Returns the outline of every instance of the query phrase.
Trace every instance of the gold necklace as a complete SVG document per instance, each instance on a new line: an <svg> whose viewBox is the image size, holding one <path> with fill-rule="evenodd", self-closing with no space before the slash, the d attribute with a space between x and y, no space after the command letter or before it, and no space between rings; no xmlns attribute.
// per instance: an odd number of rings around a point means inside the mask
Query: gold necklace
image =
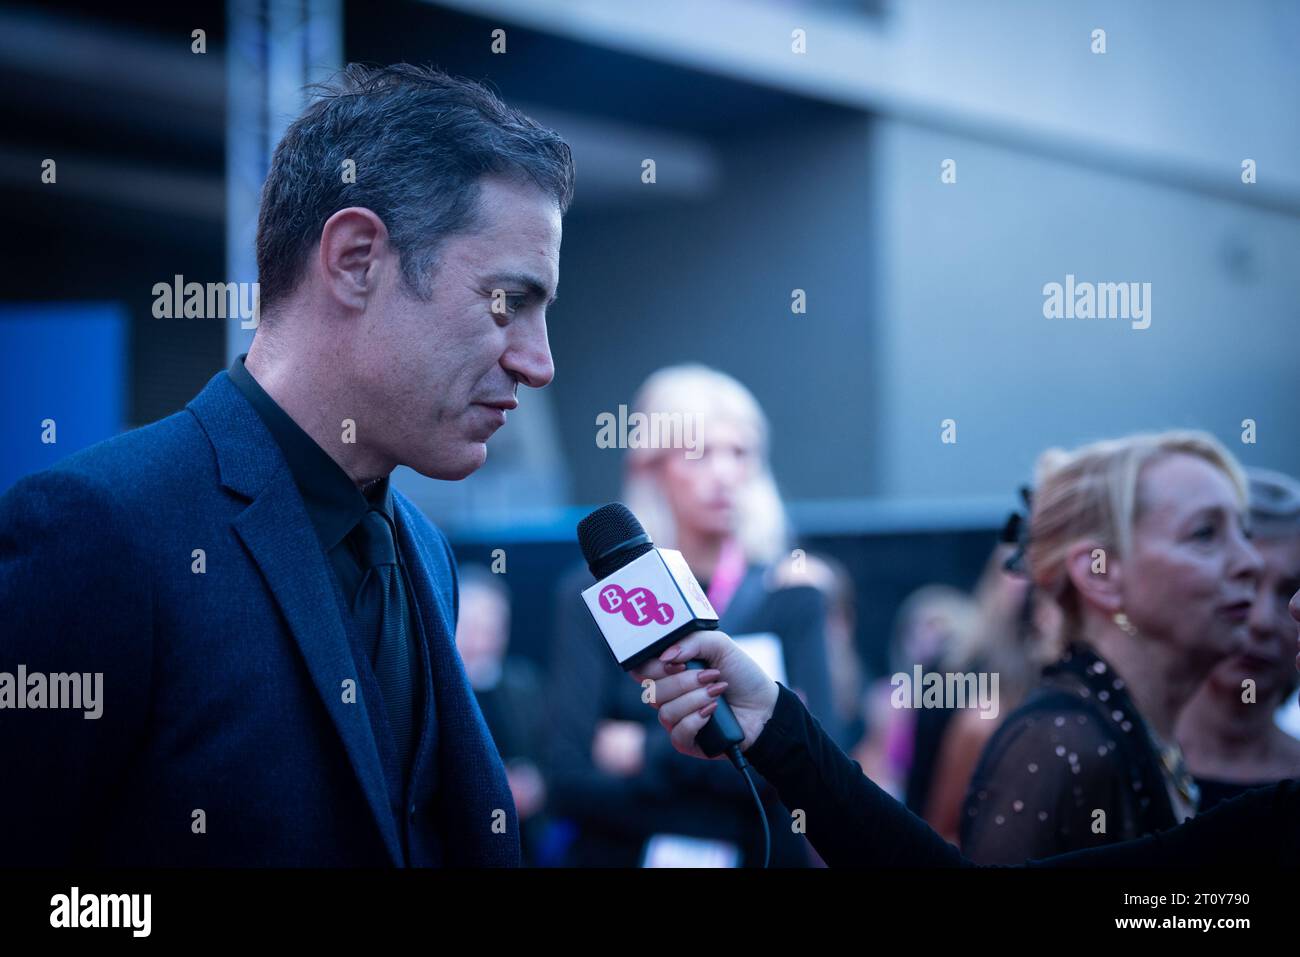
<svg viewBox="0 0 1300 957"><path fill-rule="evenodd" d="M1178 744L1164 744L1158 736L1148 726L1148 733L1160 756L1162 766L1171 779L1177 791L1193 809L1198 809L1200 801L1200 789L1187 767L1183 751Z"/></svg>

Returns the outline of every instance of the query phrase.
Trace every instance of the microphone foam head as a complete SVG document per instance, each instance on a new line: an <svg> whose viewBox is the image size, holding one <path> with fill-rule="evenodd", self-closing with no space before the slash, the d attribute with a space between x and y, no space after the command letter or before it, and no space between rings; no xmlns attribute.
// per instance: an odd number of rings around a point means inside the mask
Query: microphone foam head
<svg viewBox="0 0 1300 957"><path fill-rule="evenodd" d="M615 502L598 508L583 519L577 526L578 541L593 576L600 580L654 547L639 520L624 504ZM629 548L619 549L622 545L644 536L645 541Z"/></svg>

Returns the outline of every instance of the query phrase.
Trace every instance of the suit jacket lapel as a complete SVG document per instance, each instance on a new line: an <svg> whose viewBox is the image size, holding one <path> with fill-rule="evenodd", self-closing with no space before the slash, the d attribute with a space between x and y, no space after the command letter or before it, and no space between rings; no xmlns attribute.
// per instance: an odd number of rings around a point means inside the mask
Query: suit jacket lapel
<svg viewBox="0 0 1300 957"><path fill-rule="evenodd" d="M405 554L414 557L410 568L412 584L427 638L440 746L436 755L426 755L427 735L422 733L420 761L436 760L442 801L444 844L450 866L514 866L518 864L518 821L502 763L472 691L454 643L454 611L433 589L429 570L446 563L428 552L422 539L411 532L412 522L423 521L403 497L394 495L401 518L398 523L399 543ZM505 813L505 833L492 833L493 814L499 809ZM426 698L425 728L431 716Z"/></svg>
<svg viewBox="0 0 1300 957"><path fill-rule="evenodd" d="M396 518L397 544L404 563L415 606L413 610L418 630L411 638L422 643L418 653L419 670L415 678L422 683L421 707L416 719L416 750L411 768L412 800L421 800L424 796L421 785L435 740L431 732L438 724L434 721L437 705L436 664L432 649L438 643L443 632L435 619L442 606L431 606L425 560L422 552L418 551L409 527L410 518L394 491L394 509Z"/></svg>
<svg viewBox="0 0 1300 957"><path fill-rule="evenodd" d="M259 417L222 371L188 406L203 426L216 452L223 486L253 500L232 524L262 573L293 634L321 699L339 734L394 864L400 865L404 858L388 798L386 782L346 630L338 615L329 569L299 494L277 446ZM343 680L356 682L356 702L343 701Z"/></svg>

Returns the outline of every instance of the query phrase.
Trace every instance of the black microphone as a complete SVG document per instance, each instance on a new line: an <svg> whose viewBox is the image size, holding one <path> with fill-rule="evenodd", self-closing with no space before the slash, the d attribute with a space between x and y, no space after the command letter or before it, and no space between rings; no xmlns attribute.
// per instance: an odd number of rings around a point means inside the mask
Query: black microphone
<svg viewBox="0 0 1300 957"><path fill-rule="evenodd" d="M659 655L683 634L698 629L717 629L719 618L678 550L656 548L636 516L622 503L610 503L592 512L577 525L578 541L596 584L583 591L583 598L616 662L626 671ZM695 739L702 752L712 758L725 753L742 772L749 766L739 748L745 736L729 704L719 695L717 708ZM693 671L707 668L706 662L694 659L685 666Z"/></svg>

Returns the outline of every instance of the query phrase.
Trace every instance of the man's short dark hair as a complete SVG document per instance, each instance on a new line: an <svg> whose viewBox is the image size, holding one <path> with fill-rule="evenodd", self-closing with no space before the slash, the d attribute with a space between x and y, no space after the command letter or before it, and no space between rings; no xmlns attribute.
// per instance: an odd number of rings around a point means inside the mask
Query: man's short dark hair
<svg viewBox="0 0 1300 957"><path fill-rule="evenodd" d="M320 95L289 128L276 148L262 193L256 246L262 309L271 309L295 289L327 219L341 208L367 207L382 219L399 254L403 278L414 296L428 298L441 243L450 235L474 228L482 176L496 174L532 182L555 199L562 215L572 201L574 172L571 150L561 137L504 103L484 85L431 68L402 64L379 67L350 64L329 82L311 88ZM344 182L346 160L355 163L355 182Z"/></svg>

